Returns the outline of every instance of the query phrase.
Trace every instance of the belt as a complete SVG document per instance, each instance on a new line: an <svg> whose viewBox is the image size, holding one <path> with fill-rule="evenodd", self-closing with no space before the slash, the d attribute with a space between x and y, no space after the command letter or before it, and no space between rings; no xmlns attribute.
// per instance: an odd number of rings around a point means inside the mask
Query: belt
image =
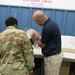
<svg viewBox="0 0 75 75"><path fill-rule="evenodd" d="M49 54L51 55L45 55L44 53L44 57L46 57L56 55L60 54L60 51L59 53Z"/></svg>

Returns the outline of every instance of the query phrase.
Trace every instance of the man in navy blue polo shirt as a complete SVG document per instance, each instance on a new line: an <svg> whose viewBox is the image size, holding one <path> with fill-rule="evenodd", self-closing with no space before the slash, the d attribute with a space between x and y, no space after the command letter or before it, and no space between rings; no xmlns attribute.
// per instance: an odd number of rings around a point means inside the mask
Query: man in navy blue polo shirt
<svg viewBox="0 0 75 75"><path fill-rule="evenodd" d="M35 22L36 23L40 26L43 26L42 33L42 37L39 37L41 36L37 33L38 34L33 33L32 38L35 38L33 39L37 40L38 44L42 49L42 53L44 54L44 69L45 75L59 75L60 67L62 62L61 49L61 36L59 28L57 23L56 23L49 18L44 14L45 13L39 10L37 10L33 15L32 17Z"/></svg>

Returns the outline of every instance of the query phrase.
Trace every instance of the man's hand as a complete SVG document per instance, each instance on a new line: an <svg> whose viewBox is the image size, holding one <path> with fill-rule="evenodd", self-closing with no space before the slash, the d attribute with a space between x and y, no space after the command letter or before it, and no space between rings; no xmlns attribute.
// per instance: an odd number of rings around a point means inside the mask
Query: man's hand
<svg viewBox="0 0 75 75"><path fill-rule="evenodd" d="M41 39L41 35L40 37L39 33L33 33L32 36L33 39L38 40L36 39Z"/></svg>

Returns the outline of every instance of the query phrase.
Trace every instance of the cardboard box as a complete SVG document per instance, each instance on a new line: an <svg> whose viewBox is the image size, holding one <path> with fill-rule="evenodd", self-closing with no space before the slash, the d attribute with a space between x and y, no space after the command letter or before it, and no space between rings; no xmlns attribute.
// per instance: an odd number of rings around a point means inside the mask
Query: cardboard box
<svg viewBox="0 0 75 75"><path fill-rule="evenodd" d="M70 71L70 64L72 63L64 61L63 61L61 65L60 71L60 75L69 75Z"/></svg>

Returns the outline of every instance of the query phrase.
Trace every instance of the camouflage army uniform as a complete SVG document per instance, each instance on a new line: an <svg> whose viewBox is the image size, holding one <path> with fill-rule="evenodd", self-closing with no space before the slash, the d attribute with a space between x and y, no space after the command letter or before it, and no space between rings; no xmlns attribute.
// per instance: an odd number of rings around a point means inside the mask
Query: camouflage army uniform
<svg viewBox="0 0 75 75"><path fill-rule="evenodd" d="M17 29L13 26L8 26L6 30L0 33L0 75L30 75L28 74L28 70L29 70L33 68L35 64L34 65L34 60L32 48L31 43L29 39L25 33L24 31Z"/></svg>

